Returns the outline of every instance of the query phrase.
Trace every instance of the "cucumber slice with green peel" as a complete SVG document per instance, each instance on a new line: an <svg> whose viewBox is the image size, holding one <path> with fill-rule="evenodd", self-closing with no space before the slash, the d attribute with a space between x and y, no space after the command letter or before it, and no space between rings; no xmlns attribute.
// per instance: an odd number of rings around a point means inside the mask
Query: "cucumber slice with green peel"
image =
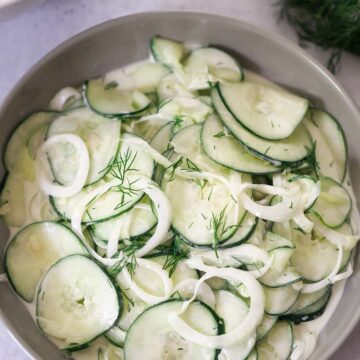
<svg viewBox="0 0 360 360"><path fill-rule="evenodd" d="M166 66L160 63L145 63L141 62L127 67L111 71L105 75L104 82L106 84L110 84L120 90L126 91L137 90L143 93L150 93L155 92L158 85L162 78L170 73L170 69Z"/></svg>
<svg viewBox="0 0 360 360"><path fill-rule="evenodd" d="M277 322L278 318L277 316L272 316L265 313L263 317L262 321L258 326L256 330L256 340L259 341L270 331L275 324Z"/></svg>
<svg viewBox="0 0 360 360"><path fill-rule="evenodd" d="M312 234L304 234L299 231L293 231L293 240L296 248L290 260L291 263L304 280L311 282L317 282L327 277L335 267L338 259L338 247L331 243L325 238L313 231ZM341 270L347 265L352 252L344 249ZM338 231L344 234L352 235L352 232L351 228L346 222Z"/></svg>
<svg viewBox="0 0 360 360"><path fill-rule="evenodd" d="M296 312L291 313L283 315L282 318L286 319L296 324L303 322L311 321L321 316L324 312L331 297L331 287L329 287L322 297L312 304Z"/></svg>
<svg viewBox="0 0 360 360"><path fill-rule="evenodd" d="M253 134L247 130L233 117L224 104L220 97L218 90L214 89L212 92L212 96L213 104L220 118L226 127L229 129L233 136L239 140L245 148L255 156L269 162L275 166L292 166L301 163L310 153L313 146L311 137L304 125L300 124L288 138L275 141L265 140Z"/></svg>
<svg viewBox="0 0 360 360"><path fill-rule="evenodd" d="M42 129L50 124L58 113L50 111L44 111L35 113L27 117L21 122L17 126L11 135L9 140L5 146L3 159L5 168L10 172L15 174L25 180L31 181L35 181L35 172L34 151L30 151L28 146L29 142L33 142L33 137Z"/></svg>
<svg viewBox="0 0 360 360"><path fill-rule="evenodd" d="M29 302L33 301L38 283L45 272L55 263L60 259L71 254L80 254L87 255L88 253L81 241L68 227L54 222L39 222L28 225L18 232L12 239L7 247L5 254L4 261L6 272L10 282L15 290L25 301Z"/></svg>
<svg viewBox="0 0 360 360"><path fill-rule="evenodd" d="M211 83L218 82L240 82L243 78L243 73L241 68L233 58L222 50L212 47L206 47L193 50L186 58L184 61L184 70L188 78L188 88L197 90L202 89L207 89L211 87Z"/></svg>
<svg viewBox="0 0 360 360"><path fill-rule="evenodd" d="M267 162L256 157L249 153L239 141L225 130L221 120L215 115L210 115L202 125L201 140L203 148L207 155L214 161L224 166L234 170L250 174L267 174L282 171L279 168L274 166Z"/></svg>
<svg viewBox="0 0 360 360"><path fill-rule="evenodd" d="M144 195L143 199L127 212L113 219L92 225L91 230L95 237L103 241L106 245L114 227L114 226L121 223L121 229L119 235L119 240L136 238L150 231L157 223L157 219L152 210L150 199Z"/></svg>
<svg viewBox="0 0 360 360"><path fill-rule="evenodd" d="M278 271L270 269L264 275L259 278L259 281L261 284L270 288L277 288L294 284L298 282L302 279L299 273L295 269L295 268L291 266L287 266L283 271Z"/></svg>
<svg viewBox="0 0 360 360"><path fill-rule="evenodd" d="M122 185L134 191L123 193L120 187L112 188L105 194L93 199L89 204L84 214L82 221L88 224L109 220L122 214L128 211L137 203L141 200L144 194L141 190L136 187L136 180L137 176L143 176L151 178L154 171L154 164L153 160L144 150L142 146L136 143L138 137L134 135L125 133L122 136L119 152L115 162L109 168L108 174L104 177L102 181L90 186L85 187L77 194L68 198L61 198L51 197L52 204L61 217L67 220L71 219L74 210L80 201L91 192L103 184L116 178L123 179ZM125 171L125 164L127 169Z"/></svg>
<svg viewBox="0 0 360 360"><path fill-rule="evenodd" d="M311 306L316 303L322 298L328 294L331 290L331 286L329 284L329 286L312 293L305 294L301 293L300 294L293 306L287 311L287 314L290 314L303 313L303 311L307 311L305 309Z"/></svg>
<svg viewBox="0 0 360 360"><path fill-rule="evenodd" d="M180 42L173 40L161 37L156 35L151 38L150 43L150 50L152 55L157 62L160 62L170 67L179 66L181 61L185 54L186 50L184 44Z"/></svg>
<svg viewBox="0 0 360 360"><path fill-rule="evenodd" d="M216 304L215 309L216 313L224 322L224 329L226 334L232 331L240 325L247 315L249 311L249 307L244 300L229 291L223 290L218 290L214 292ZM239 344L237 344L229 348L222 349L219 355L219 358L236 358L238 360L245 360L255 345L255 334L247 340Z"/></svg>
<svg viewBox="0 0 360 360"><path fill-rule="evenodd" d="M308 100L286 92L276 90L271 87L254 83L246 82L232 84L217 84L217 89L220 97L227 109L242 126L255 135L268 140L279 140L288 138L291 135L302 120L308 108Z"/></svg>
<svg viewBox="0 0 360 360"><path fill-rule="evenodd" d="M258 358L260 360L288 360L292 351L293 341L293 332L291 323L287 321L278 321L266 336L262 340L257 346Z"/></svg>
<svg viewBox="0 0 360 360"><path fill-rule="evenodd" d="M71 255L61 259L46 272L39 286L36 301L36 318L38 326L48 335L64 341L66 349L75 348L93 340L111 328L119 316L121 307L121 300L117 290L108 275L93 261L87 257L80 255Z"/></svg>
<svg viewBox="0 0 360 360"><path fill-rule="evenodd" d="M114 161L119 147L120 129L120 123L112 121L104 117L99 115L84 107L69 111L58 116L51 125L48 130L47 137L59 134L71 133L80 137L86 145L89 153L90 163L89 171L86 183L87 185L95 183L103 177L109 169L109 165ZM79 164L78 154L70 143L59 143L53 147L47 152L53 175L56 181L62 184L67 185L71 184L77 172Z"/></svg>
<svg viewBox="0 0 360 360"><path fill-rule="evenodd" d="M351 210L352 203L350 195L344 187L334 179L327 177L321 177L321 192L317 199L309 211L320 218L324 225L331 228L336 228L342 225L346 220Z"/></svg>
<svg viewBox="0 0 360 360"><path fill-rule="evenodd" d="M176 358L181 358L185 360L195 359L200 360L213 360L216 355L216 349L206 348L196 345L180 337L167 321L168 314L175 311L180 311L183 304L182 300L170 300L158 304L151 307L144 312L134 321L127 334L124 349L125 358L128 360L136 360L140 359L155 360L167 357ZM218 335L222 331L219 319L213 310L203 303L197 301L190 304L187 310L182 316L183 319L198 330L207 335Z"/></svg>
<svg viewBox="0 0 360 360"><path fill-rule="evenodd" d="M106 84L100 79L96 79L94 80L89 80L84 83L83 93L87 104L94 112L109 118L124 118L142 113L150 106L150 99L138 90L131 90L127 91L118 89L117 83L113 82Z"/></svg>
<svg viewBox="0 0 360 360"><path fill-rule="evenodd" d="M160 101L160 106L165 103L169 100L177 96L184 97L195 98L196 94L188 89L180 82L174 73L167 75L161 79L157 88L157 94Z"/></svg>
<svg viewBox="0 0 360 360"><path fill-rule="evenodd" d="M322 174L329 177L333 178L339 182L343 182L347 171L348 151L345 135L339 122L330 114L325 111L318 109L311 109L311 117L307 119L304 123L316 144L316 157Z"/></svg>
<svg viewBox="0 0 360 360"><path fill-rule="evenodd" d="M298 298L300 293L300 286L299 288L296 283L295 285L290 285L281 287L273 288L263 286L265 297L265 311L268 315L277 316L284 314L294 305Z"/></svg>

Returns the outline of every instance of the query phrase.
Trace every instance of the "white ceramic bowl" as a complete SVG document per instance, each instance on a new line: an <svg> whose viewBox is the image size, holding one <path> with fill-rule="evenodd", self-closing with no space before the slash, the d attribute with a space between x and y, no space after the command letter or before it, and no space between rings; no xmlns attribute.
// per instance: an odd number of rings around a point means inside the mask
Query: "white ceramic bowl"
<svg viewBox="0 0 360 360"><path fill-rule="evenodd" d="M155 34L203 44L209 43L229 49L244 66L268 77L315 100L338 118L344 129L349 143L349 161L352 179L356 194L360 194L359 168L360 156L360 113L350 97L332 75L302 50L282 37L240 21L220 16L186 12L174 12L164 13L154 12L127 16L97 26L78 35L56 48L32 68L19 82L8 96L0 110L0 145L4 144L12 129L26 114L46 107L52 95L61 88L70 84L79 84L86 79L94 77L119 66L145 58L148 54L148 45L150 37ZM7 283L1 283L0 288L0 312L7 327L21 347L34 359L58 360L65 358L46 338L38 329L25 309ZM339 346L354 327L360 316L360 272L358 262L356 261L354 274L347 284L344 295L334 315L320 337L317 347L311 360L326 360ZM0 251L2 251L7 237L6 227L0 223ZM0 164L0 176L4 175L4 168Z"/></svg>

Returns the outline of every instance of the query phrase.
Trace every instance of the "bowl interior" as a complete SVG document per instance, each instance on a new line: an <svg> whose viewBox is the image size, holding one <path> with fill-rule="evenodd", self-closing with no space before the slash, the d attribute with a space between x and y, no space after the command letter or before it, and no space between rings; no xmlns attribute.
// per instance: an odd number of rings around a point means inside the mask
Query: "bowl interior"
<svg viewBox="0 0 360 360"><path fill-rule="evenodd" d="M94 77L114 68L148 57L148 44L151 36L157 34L182 40L205 44L209 43L231 50L244 66L286 86L314 100L333 114L341 123L347 136L349 148L349 157L352 179L356 194L360 194L359 174L355 171L360 161L360 143L357 138L360 131L360 116L356 107L348 96L328 72L311 60L304 52L281 37L236 20L212 15L193 13L148 13L132 15L105 23L89 30L71 39L53 51L31 69L10 94L0 110L0 144L4 144L14 126L27 114L46 107L52 95L61 88L70 84L77 84L88 78ZM64 358L37 328L24 307L7 284L0 283L0 310L8 327L25 351L35 358L56 360ZM360 270L356 261L354 276L347 283L344 295L336 312L319 339L319 343L311 359L316 360L326 359L335 351L354 326L360 314L358 307L360 300ZM0 227L0 250L2 253L7 237L7 229L1 222ZM4 167L0 164L0 176L4 175Z"/></svg>

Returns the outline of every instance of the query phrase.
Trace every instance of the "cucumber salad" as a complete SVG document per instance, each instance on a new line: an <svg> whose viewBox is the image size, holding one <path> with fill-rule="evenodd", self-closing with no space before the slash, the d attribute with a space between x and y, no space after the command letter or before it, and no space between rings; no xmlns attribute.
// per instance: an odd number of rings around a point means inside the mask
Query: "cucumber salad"
<svg viewBox="0 0 360 360"><path fill-rule="evenodd" d="M358 240L358 214L347 170L347 144L342 128L335 118L312 101L285 89L242 67L234 56L218 47L190 45L155 35L150 42L150 59L118 69L74 87L63 88L52 98L48 109L27 116L13 131L4 150L4 164L7 171L1 190L0 213L10 232L3 260L5 271L0 280L8 282L28 309L39 328L67 357L75 359L125 360L238 360L307 359L315 349L318 336L335 310L341 297L345 281L352 273L352 255Z"/></svg>

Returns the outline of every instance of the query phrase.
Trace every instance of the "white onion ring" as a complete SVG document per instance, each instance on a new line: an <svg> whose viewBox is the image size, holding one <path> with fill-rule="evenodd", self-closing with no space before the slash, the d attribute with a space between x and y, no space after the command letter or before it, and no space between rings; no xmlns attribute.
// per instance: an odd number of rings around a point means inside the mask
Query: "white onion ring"
<svg viewBox="0 0 360 360"><path fill-rule="evenodd" d="M189 278L187 278L179 283L174 287L173 292L174 293L178 292L182 298L185 298L193 296L195 292L195 288L198 280ZM208 305L212 308L216 307L215 306L215 296L212 290L209 285L204 282L200 284L196 297Z"/></svg>
<svg viewBox="0 0 360 360"><path fill-rule="evenodd" d="M146 268L146 269L155 273L160 277L164 286L164 296L157 296L150 294L146 292L133 281L126 266L122 269L122 273L125 281L130 289L143 301L149 304L156 304L169 298L172 292L172 281L169 277L168 273L163 268L161 265L149 260L143 259L137 259L136 261L138 266Z"/></svg>
<svg viewBox="0 0 360 360"><path fill-rule="evenodd" d="M76 100L81 98L81 96L80 92L75 89L71 87L65 87L56 93L50 102L49 107L50 109L59 111L63 110L64 106L68 100L72 97Z"/></svg>
<svg viewBox="0 0 360 360"><path fill-rule="evenodd" d="M268 271L272 265L273 258L269 256L268 252L254 245L250 244L243 244L236 247L231 248L227 249L217 249L218 257L216 255L214 251L208 251L200 253L194 254L190 259L186 260L188 266L206 272L217 268L214 266L209 266L204 263L204 259L207 259L216 263L216 266L222 267L222 259L220 258L225 258L224 262L226 267L226 258L233 258L233 260L236 256L243 257L252 258L251 262L255 263L258 261L262 262L265 265L263 267L255 270L247 271L250 273L256 278L260 277ZM238 260L239 264L241 260Z"/></svg>
<svg viewBox="0 0 360 360"><path fill-rule="evenodd" d="M184 303L180 312L170 312L168 315L168 320L170 324L177 333L185 339L195 344L209 348L222 348L234 346L237 343L248 339L253 333L255 329L262 320L264 312L265 299L262 287L250 273L245 271L229 268L211 270L205 274L199 279L195 289L194 297ZM179 315L185 312L187 308L195 298L201 283L213 277L220 277L232 281L242 282L247 287L251 300L249 311L243 322L231 332L220 335L212 336L205 335L199 332L186 323Z"/></svg>
<svg viewBox="0 0 360 360"><path fill-rule="evenodd" d="M83 187L85 185L89 170L90 163L88 151L86 146L82 139L78 136L73 134L58 134L60 135L55 135L46 140L37 151L36 156L36 170L37 182L41 190L48 195L51 195L57 197L69 197L78 193ZM73 145L76 149L79 155L79 166L75 177L72 184L68 186L64 186L56 184L52 181L49 180L44 169L46 166L49 170L49 165L46 152L50 147L58 143L62 143L63 142L67 142Z"/></svg>

